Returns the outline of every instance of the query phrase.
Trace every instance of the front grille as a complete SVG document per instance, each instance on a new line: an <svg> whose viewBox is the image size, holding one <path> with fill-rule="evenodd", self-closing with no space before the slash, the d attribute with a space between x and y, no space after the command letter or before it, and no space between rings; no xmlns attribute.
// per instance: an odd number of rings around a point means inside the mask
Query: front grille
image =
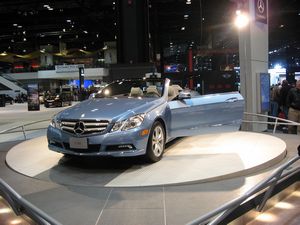
<svg viewBox="0 0 300 225"><path fill-rule="evenodd" d="M69 133L82 135L91 134L102 133L106 130L109 123L109 121L105 120L95 121L97 120L62 120L60 124L62 130ZM81 127L77 124L81 123L82 126ZM80 129L75 129L78 128Z"/></svg>
<svg viewBox="0 0 300 225"><path fill-rule="evenodd" d="M88 145L88 149L80 149L70 148L70 147L69 143L64 142L63 144L65 149L71 151L79 153L95 153L100 151L101 145L99 144L90 144Z"/></svg>

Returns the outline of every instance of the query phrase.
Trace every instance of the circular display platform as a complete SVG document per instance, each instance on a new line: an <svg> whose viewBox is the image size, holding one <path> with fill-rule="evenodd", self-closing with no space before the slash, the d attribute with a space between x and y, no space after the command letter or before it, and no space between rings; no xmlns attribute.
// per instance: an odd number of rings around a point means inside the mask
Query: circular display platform
<svg viewBox="0 0 300 225"><path fill-rule="evenodd" d="M281 161L286 156L286 144L280 139L270 135L257 133L245 132L231 132L218 134L194 136L178 139L169 144L162 160L153 164L147 164L140 158L103 158L77 157L71 158L65 157L61 154L48 150L46 136L25 141L11 148L7 154L6 159L7 164L14 170L24 175L39 179L67 185L90 186L113 187L129 187L162 185L187 183L192 182L204 182L246 175L264 169Z"/></svg>

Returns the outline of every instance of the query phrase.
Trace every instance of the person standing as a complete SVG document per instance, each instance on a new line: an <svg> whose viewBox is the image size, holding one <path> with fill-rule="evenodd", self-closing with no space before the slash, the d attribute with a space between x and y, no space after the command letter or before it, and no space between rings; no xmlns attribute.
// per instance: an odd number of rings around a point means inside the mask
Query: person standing
<svg viewBox="0 0 300 225"><path fill-rule="evenodd" d="M288 115L288 119L295 122L300 123L300 80L297 80L295 88L290 89L287 96L287 105L289 108ZM291 133L295 133L294 128L295 130L294 126L289 126L288 128L288 132ZM300 126L297 126L297 133L300 134Z"/></svg>
<svg viewBox="0 0 300 225"><path fill-rule="evenodd" d="M283 112L285 116L285 118L288 118L288 114L287 97L288 93L291 88L291 87L288 82L287 80L283 80L282 82L282 86L280 90L280 100L279 104L280 104L279 106L280 108Z"/></svg>
<svg viewBox="0 0 300 225"><path fill-rule="evenodd" d="M278 84L272 87L270 95L271 99L270 98L271 102L271 116L277 117L278 116L278 112L280 99L280 91L281 87L280 84Z"/></svg>

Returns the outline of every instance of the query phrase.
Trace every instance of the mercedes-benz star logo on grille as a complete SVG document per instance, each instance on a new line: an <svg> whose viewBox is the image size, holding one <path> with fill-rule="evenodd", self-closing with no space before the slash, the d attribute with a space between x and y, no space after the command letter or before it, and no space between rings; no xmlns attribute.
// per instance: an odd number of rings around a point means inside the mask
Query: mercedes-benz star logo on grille
<svg viewBox="0 0 300 225"><path fill-rule="evenodd" d="M264 13L265 8L264 1L262 0L258 0L257 3L257 8L258 10L261 14Z"/></svg>
<svg viewBox="0 0 300 225"><path fill-rule="evenodd" d="M84 132L85 127L84 122L80 121L76 123L74 127L74 132L77 134L83 134Z"/></svg>

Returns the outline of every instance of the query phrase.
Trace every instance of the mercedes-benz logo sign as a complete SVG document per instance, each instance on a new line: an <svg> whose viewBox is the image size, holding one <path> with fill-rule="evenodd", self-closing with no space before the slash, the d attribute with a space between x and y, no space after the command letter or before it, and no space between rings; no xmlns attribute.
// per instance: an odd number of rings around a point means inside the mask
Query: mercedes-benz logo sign
<svg viewBox="0 0 300 225"><path fill-rule="evenodd" d="M257 8L260 14L261 12L261 14L264 13L265 7L264 1L262 0L258 0L257 3Z"/></svg>
<svg viewBox="0 0 300 225"><path fill-rule="evenodd" d="M84 133L84 131L85 127L84 122L80 121L76 123L74 127L74 131L76 134L80 134L79 135Z"/></svg>

